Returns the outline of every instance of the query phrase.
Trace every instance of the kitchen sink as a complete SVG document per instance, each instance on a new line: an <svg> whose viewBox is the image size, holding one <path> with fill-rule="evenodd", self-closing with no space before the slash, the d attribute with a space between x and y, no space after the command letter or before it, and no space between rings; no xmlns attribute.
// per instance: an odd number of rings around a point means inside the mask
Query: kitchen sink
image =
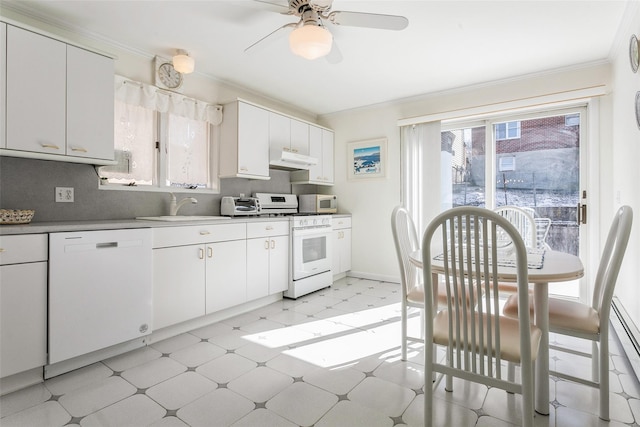
<svg viewBox="0 0 640 427"><path fill-rule="evenodd" d="M182 215L170 216L162 216L140 217L135 218L139 220L164 221L195 221L218 220L225 220L230 219L230 217L222 216L192 216Z"/></svg>

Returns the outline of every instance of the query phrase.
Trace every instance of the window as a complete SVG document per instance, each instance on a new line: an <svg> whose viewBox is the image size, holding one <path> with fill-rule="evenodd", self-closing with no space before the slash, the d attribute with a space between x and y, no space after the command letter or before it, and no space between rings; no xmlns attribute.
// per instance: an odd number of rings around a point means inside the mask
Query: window
<svg viewBox="0 0 640 427"><path fill-rule="evenodd" d="M114 134L115 138L114 145L118 165L101 167L99 172L103 188L118 189L164 190L177 188L200 191L219 192L216 149L214 149L212 125L221 123L221 107L213 106L175 94L162 93L154 87L144 85L119 78L121 86L116 89Z"/></svg>
<svg viewBox="0 0 640 427"><path fill-rule="evenodd" d="M495 124L495 130L496 140L513 139L520 138L520 121L514 121L510 122L500 123Z"/></svg>

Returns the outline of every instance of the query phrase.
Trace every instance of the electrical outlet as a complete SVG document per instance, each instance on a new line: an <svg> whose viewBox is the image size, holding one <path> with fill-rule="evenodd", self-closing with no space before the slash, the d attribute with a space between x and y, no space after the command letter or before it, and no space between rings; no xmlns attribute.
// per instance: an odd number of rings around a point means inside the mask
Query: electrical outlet
<svg viewBox="0 0 640 427"><path fill-rule="evenodd" d="M56 187L55 190L55 201L58 202L74 202L74 188L72 187Z"/></svg>

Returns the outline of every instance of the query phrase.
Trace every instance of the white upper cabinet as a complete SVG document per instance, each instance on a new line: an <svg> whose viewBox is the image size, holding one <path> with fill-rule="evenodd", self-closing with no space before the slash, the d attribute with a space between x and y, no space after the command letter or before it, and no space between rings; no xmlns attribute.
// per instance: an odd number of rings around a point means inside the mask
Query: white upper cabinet
<svg viewBox="0 0 640 427"><path fill-rule="evenodd" d="M298 184L334 185L334 171L333 167L334 161L334 133L329 130L311 125L309 127L309 155L317 159L317 164L310 167L309 170L296 171L291 173L291 184Z"/></svg>
<svg viewBox="0 0 640 427"><path fill-rule="evenodd" d="M269 111L241 101L225 105L224 118L221 127L220 156L220 178L237 177L256 179L269 179Z"/></svg>
<svg viewBox="0 0 640 427"><path fill-rule="evenodd" d="M6 110L3 115L6 122L6 144L2 147L8 150L1 152L6 155L99 164L111 164L114 158L114 86L113 81L114 71L112 59L12 25L6 25L6 47L3 51L6 62Z"/></svg>
<svg viewBox="0 0 640 427"><path fill-rule="evenodd" d="M305 155L309 155L309 132L310 126L309 124L295 119L291 119L291 143L290 150L294 153Z"/></svg>
<svg viewBox="0 0 640 427"><path fill-rule="evenodd" d="M72 46L67 46L67 156L73 156L112 160L114 155L114 68L112 59Z"/></svg>
<svg viewBox="0 0 640 427"><path fill-rule="evenodd" d="M0 149L6 148L6 113L5 109L6 103L6 31L7 25L0 21Z"/></svg>
<svg viewBox="0 0 640 427"><path fill-rule="evenodd" d="M7 149L64 155L66 151L66 44L10 25L7 28Z"/></svg>
<svg viewBox="0 0 640 427"><path fill-rule="evenodd" d="M283 153L291 153L298 156L309 156L309 124L283 115L275 112L269 112L269 119L270 165L285 168L303 168L305 159L300 159L298 164L295 156L286 161L281 158Z"/></svg>

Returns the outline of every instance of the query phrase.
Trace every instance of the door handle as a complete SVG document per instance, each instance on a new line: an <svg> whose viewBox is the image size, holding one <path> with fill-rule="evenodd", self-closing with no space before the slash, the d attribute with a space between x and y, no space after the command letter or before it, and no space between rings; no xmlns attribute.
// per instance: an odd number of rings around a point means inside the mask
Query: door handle
<svg viewBox="0 0 640 427"><path fill-rule="evenodd" d="M577 208L577 224L579 225L583 224L587 224L587 205L585 204L578 203Z"/></svg>
<svg viewBox="0 0 640 427"><path fill-rule="evenodd" d="M209 246L207 249L208 251L208 257L211 258L212 258L213 254L212 247Z"/></svg>
<svg viewBox="0 0 640 427"><path fill-rule="evenodd" d="M273 240L271 240L271 249L275 249L275 241Z"/></svg>
<svg viewBox="0 0 640 427"><path fill-rule="evenodd" d="M201 247L199 250L199 259L204 259L204 251Z"/></svg>

